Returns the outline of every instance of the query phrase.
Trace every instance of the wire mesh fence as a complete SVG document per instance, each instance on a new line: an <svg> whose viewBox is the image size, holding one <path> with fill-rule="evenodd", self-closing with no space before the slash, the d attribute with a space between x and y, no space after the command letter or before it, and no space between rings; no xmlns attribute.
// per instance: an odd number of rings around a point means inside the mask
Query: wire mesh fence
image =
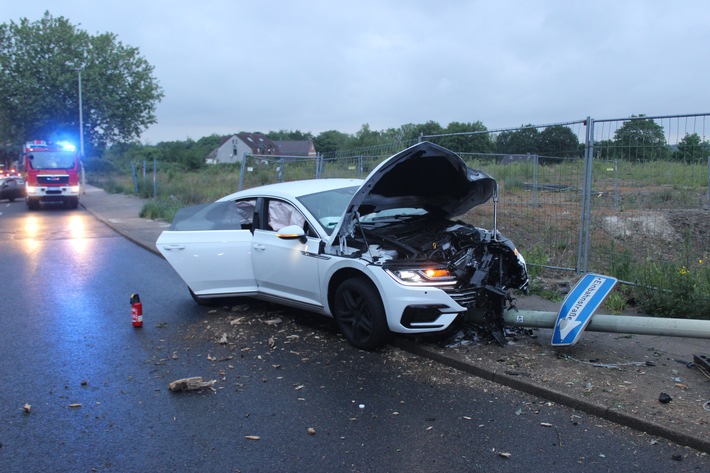
<svg viewBox="0 0 710 473"><path fill-rule="evenodd" d="M487 160L463 149L456 150L470 165L485 171L497 178L500 187L499 226L538 263L548 268L615 273L623 277L632 265L650 261L687 261L689 265L706 260L710 249L710 235L707 227L710 171L710 145L708 141L708 114L656 117L636 117L608 120L586 120L560 125L553 125L489 132L492 141L498 148L508 146L517 154L490 155ZM555 134L569 138L553 142L543 137ZM490 211L478 209L487 219L490 226ZM448 136L440 135L427 139L442 140Z"/></svg>

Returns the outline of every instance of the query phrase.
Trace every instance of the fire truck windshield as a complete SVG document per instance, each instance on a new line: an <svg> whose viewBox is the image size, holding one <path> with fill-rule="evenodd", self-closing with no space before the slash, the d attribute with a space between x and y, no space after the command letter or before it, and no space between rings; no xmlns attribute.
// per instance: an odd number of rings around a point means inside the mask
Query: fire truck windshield
<svg viewBox="0 0 710 473"><path fill-rule="evenodd" d="M69 151L42 151L29 154L29 160L31 168L36 170L49 169L74 169L75 161L74 162L75 154Z"/></svg>

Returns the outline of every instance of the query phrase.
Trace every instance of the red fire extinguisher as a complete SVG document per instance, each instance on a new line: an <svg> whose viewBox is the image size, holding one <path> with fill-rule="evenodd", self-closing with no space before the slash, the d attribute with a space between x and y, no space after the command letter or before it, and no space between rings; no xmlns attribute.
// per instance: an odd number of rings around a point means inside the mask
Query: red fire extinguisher
<svg viewBox="0 0 710 473"><path fill-rule="evenodd" d="M142 304L138 294L132 294L130 299L131 307L132 325L135 327L142 327L143 321L142 308Z"/></svg>

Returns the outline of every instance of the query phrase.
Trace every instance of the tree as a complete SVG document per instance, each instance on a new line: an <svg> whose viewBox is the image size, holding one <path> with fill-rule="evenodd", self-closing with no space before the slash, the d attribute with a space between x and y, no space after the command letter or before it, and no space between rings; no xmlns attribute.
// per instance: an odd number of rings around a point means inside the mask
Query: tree
<svg viewBox="0 0 710 473"><path fill-rule="evenodd" d="M444 133L444 128L437 122L431 120L422 124L406 124L401 126L403 141L417 141L423 135L425 140L427 140L426 135L435 135Z"/></svg>
<svg viewBox="0 0 710 473"><path fill-rule="evenodd" d="M383 144L382 141L380 132L371 130L368 123L362 125L361 129L356 132L355 136L355 140L354 147L370 147L379 145Z"/></svg>
<svg viewBox="0 0 710 473"><path fill-rule="evenodd" d="M278 131L270 131L265 134L270 140L285 141L291 140L298 141L312 140L314 139L313 135L309 132L302 132L299 130L286 130L282 129Z"/></svg>
<svg viewBox="0 0 710 473"><path fill-rule="evenodd" d="M640 115L637 119L634 115L630 120L624 122L622 126L615 131L614 140L617 155L622 159L626 159L630 161L664 160L670 158L670 152L667 145L663 128L651 119L641 118L645 115Z"/></svg>
<svg viewBox="0 0 710 473"><path fill-rule="evenodd" d="M32 22L25 18L0 25L0 123L8 124L0 129L0 142L18 144L30 139L70 139L78 144L79 114L78 78L81 74L82 92L83 135L87 147L100 150L113 143L130 141L139 137L142 131L157 120L154 112L157 104L164 95L153 74L153 67L140 54L137 48L123 45L112 32L92 36L73 25L64 17L53 17L47 10L41 20Z"/></svg>
<svg viewBox="0 0 710 473"><path fill-rule="evenodd" d="M580 156L579 139L569 127L558 125L553 125L545 128L537 137L538 145L538 153L546 156L555 157L567 157Z"/></svg>
<svg viewBox="0 0 710 473"><path fill-rule="evenodd" d="M502 154L536 154L538 151L538 141L539 131L531 125L526 125L515 131L505 131L500 133L496 140L496 152Z"/></svg>
<svg viewBox="0 0 710 473"><path fill-rule="evenodd" d="M458 135L443 137L437 140L437 143L444 147L459 153L492 153L494 146L489 133L484 133L488 130L480 121L469 123L451 122L443 132L447 134L460 134Z"/></svg>
<svg viewBox="0 0 710 473"><path fill-rule="evenodd" d="M706 140L702 140L700 136L696 133L691 134L686 134L682 140L678 144L677 150L674 154L674 160L690 163L705 163L710 155L710 143Z"/></svg>
<svg viewBox="0 0 710 473"><path fill-rule="evenodd" d="M328 130L321 133L314 138L314 145L318 153L323 154L334 153L345 148L349 147L349 144L352 139L349 135L339 131L333 130Z"/></svg>

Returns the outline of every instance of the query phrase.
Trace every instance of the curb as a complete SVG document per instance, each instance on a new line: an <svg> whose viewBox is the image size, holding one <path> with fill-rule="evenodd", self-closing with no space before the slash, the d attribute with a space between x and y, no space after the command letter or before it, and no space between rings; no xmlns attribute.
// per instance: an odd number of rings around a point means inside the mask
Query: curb
<svg viewBox="0 0 710 473"><path fill-rule="evenodd" d="M139 239L134 237L127 232L123 231L116 225L99 214L86 207L80 200L79 206L90 213L91 215L104 224L123 237L127 239L137 245L162 258L164 258L162 254L158 251L156 247L147 244L143 241Z"/></svg>

